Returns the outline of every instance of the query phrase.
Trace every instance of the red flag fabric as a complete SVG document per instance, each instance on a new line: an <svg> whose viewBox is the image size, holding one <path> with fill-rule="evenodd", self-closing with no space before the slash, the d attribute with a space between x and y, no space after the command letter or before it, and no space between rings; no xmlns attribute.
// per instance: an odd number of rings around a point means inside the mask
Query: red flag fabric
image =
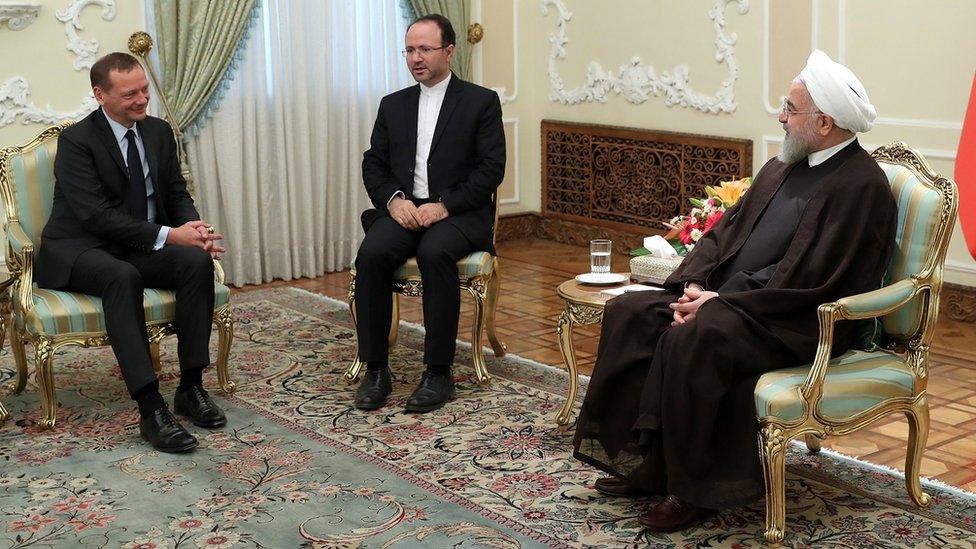
<svg viewBox="0 0 976 549"><path fill-rule="evenodd" d="M954 174L959 193L959 218L970 254L976 259L976 76L974 76L968 107L958 148Z"/></svg>

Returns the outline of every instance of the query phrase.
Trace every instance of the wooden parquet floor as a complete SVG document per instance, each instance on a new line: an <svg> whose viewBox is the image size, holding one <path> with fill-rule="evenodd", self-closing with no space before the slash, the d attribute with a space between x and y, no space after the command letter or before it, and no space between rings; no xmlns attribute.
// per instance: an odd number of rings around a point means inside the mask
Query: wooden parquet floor
<svg viewBox="0 0 976 549"><path fill-rule="evenodd" d="M563 363L555 333L556 321L565 304L555 293L556 286L563 281L589 269L588 251L584 248L537 239L501 242L498 246L502 279L499 306L496 315L498 333L510 352L541 362L562 367ZM924 475L976 493L976 325L960 323L944 317L940 321L931 354L932 364L928 389L931 425L922 471ZM908 429L906 419L893 415L858 433L825 441L824 446L875 463L903 470ZM238 292L280 286L293 286L346 301L349 278L348 272L339 272L312 279L299 279L245 287ZM574 334L577 357L581 373L591 373L599 340L599 325L576 328ZM416 323L423 322L420 300L400 297L401 319ZM462 302L460 338L469 342L472 311L470 301L465 298ZM618 254L613 261L614 271L626 271L628 258Z"/></svg>

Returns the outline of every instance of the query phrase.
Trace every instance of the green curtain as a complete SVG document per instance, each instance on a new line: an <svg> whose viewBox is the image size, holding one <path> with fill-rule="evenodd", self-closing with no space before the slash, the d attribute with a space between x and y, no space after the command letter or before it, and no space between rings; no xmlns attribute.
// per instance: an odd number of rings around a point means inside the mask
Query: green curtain
<svg viewBox="0 0 976 549"><path fill-rule="evenodd" d="M471 45L467 41L467 29L470 23L470 0L410 0L410 5L418 17L433 13L439 13L449 19L457 35L455 53L451 65L452 70L460 77L465 80L470 80L471 65L470 61L472 50Z"/></svg>
<svg viewBox="0 0 976 549"><path fill-rule="evenodd" d="M163 93L181 131L187 129L195 120L218 88L233 58L251 18L255 0L155 0L156 41L163 81Z"/></svg>

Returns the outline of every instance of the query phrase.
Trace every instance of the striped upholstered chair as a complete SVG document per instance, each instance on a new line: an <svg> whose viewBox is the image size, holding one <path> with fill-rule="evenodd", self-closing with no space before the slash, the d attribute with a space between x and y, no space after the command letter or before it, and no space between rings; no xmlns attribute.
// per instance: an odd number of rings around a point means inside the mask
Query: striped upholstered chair
<svg viewBox="0 0 976 549"><path fill-rule="evenodd" d="M34 347L36 380L42 403L41 426L49 428L55 424L57 411L53 372L53 357L56 350L66 345L99 346L109 344L100 299L89 295L38 288L33 282L33 261L41 240L41 232L51 212L54 188L53 166L59 134L71 123L63 123L45 130L25 145L0 149L0 185L6 209L7 268L12 278L12 322L10 340L18 371L12 390L18 394L25 388L28 374L24 345L29 342ZM216 368L221 389L230 394L236 386L229 378L227 364L233 333L233 320L229 304L229 288L223 285L223 272L216 261L214 321L217 327L219 341ZM159 342L173 331L171 323L175 312L175 293L167 290L145 289L144 305L154 367L159 371Z"/></svg>
<svg viewBox="0 0 976 549"><path fill-rule="evenodd" d="M820 336L818 349L813 364L767 373L760 378L755 391L756 412L760 424L759 435L766 482L766 540L778 546L785 534L785 450L791 438L804 436L810 451L817 452L823 437L850 433L894 412L907 415L909 426L905 475L908 494L917 505L926 506L930 497L922 491L918 473L929 430L929 415L926 397L929 346L935 329L946 252L957 209L957 192L954 182L935 174L921 155L899 142L879 148L872 154L886 174L898 206L896 246L881 289L819 305ZM849 352L831 360L830 355L835 322L861 319L878 319L883 350Z"/></svg>
<svg viewBox="0 0 976 549"><path fill-rule="evenodd" d="M474 298L474 320L472 324L472 355L476 376L480 384L487 384L490 380L481 343L482 329L486 332L495 357L505 356L506 348L497 337L495 326L495 313L498 299L499 283L498 262L497 257L483 251L475 251L463 258L457 263L462 292L467 291ZM394 275L393 313L389 341L389 349L393 350L397 341L398 317L398 298L400 294L412 297L422 297L423 291L419 267L415 257L410 259L398 268ZM348 297L354 323L356 319L355 300L356 270L355 259L351 264L351 279ZM344 375L348 381L355 382L359 377L362 366L358 353ZM493 197L495 214L493 235L497 233L498 212L497 193Z"/></svg>

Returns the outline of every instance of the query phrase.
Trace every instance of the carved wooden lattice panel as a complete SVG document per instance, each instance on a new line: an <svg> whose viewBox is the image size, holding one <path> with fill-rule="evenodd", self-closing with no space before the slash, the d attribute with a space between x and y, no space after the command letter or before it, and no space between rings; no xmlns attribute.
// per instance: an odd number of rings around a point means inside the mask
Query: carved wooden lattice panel
<svg viewBox="0 0 976 549"><path fill-rule="evenodd" d="M663 228L661 223L690 210L689 198L704 196L704 186L751 175L752 142L748 140L593 125L542 121L543 186L543 214L547 217L566 219L642 233Z"/></svg>

